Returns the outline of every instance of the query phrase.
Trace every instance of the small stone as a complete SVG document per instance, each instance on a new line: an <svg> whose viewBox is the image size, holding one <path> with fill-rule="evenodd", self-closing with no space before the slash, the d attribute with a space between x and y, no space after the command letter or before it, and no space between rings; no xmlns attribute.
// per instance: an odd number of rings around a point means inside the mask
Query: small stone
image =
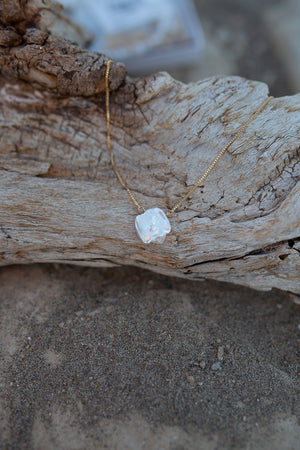
<svg viewBox="0 0 300 450"><path fill-rule="evenodd" d="M216 362L212 364L211 368L213 371L220 370L221 370L221 367L220 362Z"/></svg>
<svg viewBox="0 0 300 450"><path fill-rule="evenodd" d="M195 385L195 380L193 376L192 375L188 375L188 373L186 376L187 380L189 383L190 384L193 386Z"/></svg>
<svg viewBox="0 0 300 450"><path fill-rule="evenodd" d="M154 208L146 210L143 214L138 215L135 220L135 225L138 235L144 243L163 243L167 234L171 231L171 226L169 221L164 211L159 208Z"/></svg>
<svg viewBox="0 0 300 450"><path fill-rule="evenodd" d="M203 369L207 366L206 365L205 361L201 361L199 365L201 369Z"/></svg>
<svg viewBox="0 0 300 450"><path fill-rule="evenodd" d="M223 359L224 352L224 348L225 347L221 346L219 348L218 346L217 357L218 361L222 361Z"/></svg>

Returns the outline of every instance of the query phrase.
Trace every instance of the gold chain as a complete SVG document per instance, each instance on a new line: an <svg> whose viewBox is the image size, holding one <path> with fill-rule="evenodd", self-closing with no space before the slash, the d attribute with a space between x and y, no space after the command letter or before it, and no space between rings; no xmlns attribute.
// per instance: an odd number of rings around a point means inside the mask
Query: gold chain
<svg viewBox="0 0 300 450"><path fill-rule="evenodd" d="M270 100L275 97L271 96L266 99L266 100L252 115L231 140L219 153L206 171L193 187L189 190L185 196L170 209L167 211L166 215L170 216L186 199L190 197L190 196L203 181L208 175L214 167L225 152L240 135L246 128L257 116L265 107ZM106 111L107 133L107 144L110 154L111 162L113 170L119 181L121 185L128 193L133 202L137 207L145 212L146 210L136 199L131 191L126 185L121 175L116 167L113 154L111 145L110 130L109 86L109 76L110 66L113 61L109 60L107 63L105 78L106 90Z"/></svg>

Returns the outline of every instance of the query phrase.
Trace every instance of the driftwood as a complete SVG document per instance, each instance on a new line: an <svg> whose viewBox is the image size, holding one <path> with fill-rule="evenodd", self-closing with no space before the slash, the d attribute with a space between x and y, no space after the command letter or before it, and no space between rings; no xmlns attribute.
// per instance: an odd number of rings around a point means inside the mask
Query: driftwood
<svg viewBox="0 0 300 450"><path fill-rule="evenodd" d="M105 100L103 79L107 58L102 55L88 52L38 29L23 30L2 19L7 31L17 34L0 48L1 77L0 94L0 264L43 262L57 262L96 266L134 265L165 274L196 279L208 278L236 283L263 290L275 287L296 293L300 293L300 94L271 100L267 106L223 156L203 183L171 218L172 231L163 244L143 244L136 235L134 222L137 211L125 190L121 188L111 168L106 142ZM268 96L268 88L265 84L236 77L212 78L186 85L174 80L166 72L136 80L125 77L124 65L113 64L112 68L111 121L112 144L118 168L141 204L146 208L157 206L165 209L173 206L201 176L218 153Z"/></svg>

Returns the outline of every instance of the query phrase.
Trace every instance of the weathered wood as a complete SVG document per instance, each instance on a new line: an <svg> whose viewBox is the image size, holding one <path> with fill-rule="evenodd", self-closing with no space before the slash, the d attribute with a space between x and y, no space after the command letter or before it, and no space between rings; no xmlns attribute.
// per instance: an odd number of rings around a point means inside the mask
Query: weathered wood
<svg viewBox="0 0 300 450"><path fill-rule="evenodd" d="M58 3L47 0L29 0L25 2L18 0L7 0L0 3L0 74L6 77L24 80L28 82L33 86L42 89L47 89L59 94L65 95L88 96L104 92L105 88L104 76L107 62L109 58L102 54L90 52L80 48L75 44L85 44L91 36L76 25L72 24L68 19L61 14L62 6ZM126 72L125 66L120 63L116 63L111 66L112 89L116 89L124 80Z"/></svg>
<svg viewBox="0 0 300 450"><path fill-rule="evenodd" d="M25 80L35 87L42 89L47 89L62 95L91 96L105 91L105 83L104 79L107 59L109 58L104 55L83 50L74 44L62 39L55 38L44 32L36 29L30 29L22 36L22 45L8 48L4 47L0 48L0 73L6 77ZM112 77L112 89L116 89L125 79L125 65L116 63L112 65L111 79ZM0 40L8 39L14 39L12 32L2 35L0 29Z"/></svg>
<svg viewBox="0 0 300 450"><path fill-rule="evenodd" d="M119 185L111 169L106 143L105 105L103 96L92 98L63 98L36 90L22 82L1 81L1 145L0 149L1 187L1 264L55 261L100 266L128 264L144 267L162 273L193 278L211 278L239 283L261 289L279 288L299 292L300 234L299 136L300 95L272 100L263 112L252 122L239 139L222 158L203 184L171 219L173 231L163 244L144 245L137 238L134 227L136 211L127 194ZM267 85L235 77L205 80L196 84L184 85L163 73L133 82L129 80L112 97L112 137L117 166L144 207L172 207L197 180L221 148L267 97Z"/></svg>
<svg viewBox="0 0 300 450"><path fill-rule="evenodd" d="M72 23L67 17L63 15L63 8L61 4L55 1L49 0L1 0L0 5L0 45L8 46L17 45L19 42L3 39L1 35L5 35L5 31L10 27L14 29L14 33L19 36L21 43L22 37L26 32L28 28L34 28L42 31L55 37L64 38L76 43L82 47L91 41L92 37L89 32L76 24Z"/></svg>
<svg viewBox="0 0 300 450"><path fill-rule="evenodd" d="M208 177L171 219L172 231L163 244L146 245L140 242L135 232L134 221L137 212L128 195L119 185L111 168L106 142L105 99L103 92L106 57L81 50L66 41L58 40L39 30L26 30L20 46L10 27L6 46L0 49L2 75L0 89L0 264L43 262L58 262L97 266L133 265L170 275L196 279L211 278L267 290L273 287L300 293L300 94L271 100L267 107L249 126L221 159ZM187 85L181 83L162 73L136 80L124 79L124 66L113 65L110 82L114 91L111 96L112 143L118 168L143 207L172 207L201 176L218 153L268 96L268 89L265 84L236 77L212 78ZM97 69L90 75L89 67L97 64ZM33 41L42 37L44 45ZM97 82L88 84L95 77Z"/></svg>

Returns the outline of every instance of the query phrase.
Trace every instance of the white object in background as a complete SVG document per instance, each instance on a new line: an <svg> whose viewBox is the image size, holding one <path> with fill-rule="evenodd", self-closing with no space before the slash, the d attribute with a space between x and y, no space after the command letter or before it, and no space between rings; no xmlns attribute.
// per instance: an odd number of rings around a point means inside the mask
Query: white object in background
<svg viewBox="0 0 300 450"><path fill-rule="evenodd" d="M154 71L174 66L178 66L199 61L202 55L204 44L204 39L202 29L192 1L188 0L84 0L61 0L72 19L92 33L95 37L90 47L91 50L102 52L114 59L124 61L129 72Z"/></svg>

